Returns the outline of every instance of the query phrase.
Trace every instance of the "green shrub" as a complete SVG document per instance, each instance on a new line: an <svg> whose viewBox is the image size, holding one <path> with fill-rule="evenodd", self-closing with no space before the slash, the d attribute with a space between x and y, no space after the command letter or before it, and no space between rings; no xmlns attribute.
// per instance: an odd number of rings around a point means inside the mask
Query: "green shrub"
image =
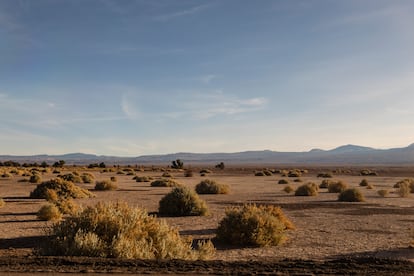
<svg viewBox="0 0 414 276"><path fill-rule="evenodd" d="M112 181L108 180L103 180L101 181L96 181L95 186L95 190L103 191L108 190L116 190L118 188L116 183Z"/></svg>
<svg viewBox="0 0 414 276"><path fill-rule="evenodd" d="M359 189L355 188L350 188L352 189L347 189L341 192L338 197L338 201L347 202L361 202L365 201L365 199L363 195Z"/></svg>
<svg viewBox="0 0 414 276"><path fill-rule="evenodd" d="M368 186L369 183L368 182L366 179L362 179L360 183L359 182L359 186L364 187Z"/></svg>
<svg viewBox="0 0 414 276"><path fill-rule="evenodd" d="M278 245L282 243L286 240L286 230L294 228L293 224L288 220L279 207L269 206L243 205L245 206L233 207L226 210L226 215L219 223L216 239L222 242L244 246L259 246Z"/></svg>
<svg viewBox="0 0 414 276"><path fill-rule="evenodd" d="M380 189L382 190L378 190L377 192L380 197L386 197L389 193L389 191L384 189Z"/></svg>
<svg viewBox="0 0 414 276"><path fill-rule="evenodd" d="M46 199L48 190L54 190L59 198L84 198L93 197L94 195L87 190L81 188L69 181L66 181L60 178L56 178L49 181L43 182L36 187L30 194L30 198L41 198Z"/></svg>
<svg viewBox="0 0 414 276"><path fill-rule="evenodd" d="M295 192L295 196L314 196L318 195L318 186L314 183L309 183L299 186Z"/></svg>
<svg viewBox="0 0 414 276"><path fill-rule="evenodd" d="M328 186L328 192L331 193L340 193L348 188L348 185L342 181L337 181L335 182L331 182Z"/></svg>
<svg viewBox="0 0 414 276"><path fill-rule="evenodd" d="M62 214L59 209L58 207L57 207L53 204L46 204L48 205L43 205L39 210L37 214L37 218L41 220L49 221L51 220L56 221L54 220L59 220L62 218Z"/></svg>
<svg viewBox="0 0 414 276"><path fill-rule="evenodd" d="M138 208L131 208L125 203L99 203L94 207L86 207L83 211L72 215L51 228L47 242L42 245L41 254L48 255L81 256L138 259L182 259L191 260L212 258L214 252L214 247L211 242L199 243L197 251L192 248L192 240L180 237L178 230L167 225L165 221L149 216L145 210Z"/></svg>
<svg viewBox="0 0 414 276"><path fill-rule="evenodd" d="M150 185L153 187L178 187L182 186L181 184L171 179L162 179L158 180L152 181Z"/></svg>
<svg viewBox="0 0 414 276"><path fill-rule="evenodd" d="M42 182L41 176L37 174L33 174L35 175L31 175L29 181L31 183L38 184Z"/></svg>
<svg viewBox="0 0 414 276"><path fill-rule="evenodd" d="M230 189L228 185L220 184L213 180L206 179L197 184L195 188L195 189L198 194L228 194Z"/></svg>
<svg viewBox="0 0 414 276"><path fill-rule="evenodd" d="M159 203L159 214L163 216L203 216L208 214L207 204L193 191L185 187L179 187L174 189L162 198Z"/></svg>
<svg viewBox="0 0 414 276"><path fill-rule="evenodd" d="M285 179L280 179L278 182L278 184L289 184L289 181Z"/></svg>

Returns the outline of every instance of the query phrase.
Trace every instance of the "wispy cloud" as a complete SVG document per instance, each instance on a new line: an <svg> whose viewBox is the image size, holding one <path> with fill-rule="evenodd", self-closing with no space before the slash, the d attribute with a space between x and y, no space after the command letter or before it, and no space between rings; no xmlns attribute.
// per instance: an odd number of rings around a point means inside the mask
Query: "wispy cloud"
<svg viewBox="0 0 414 276"><path fill-rule="evenodd" d="M170 13L165 14L156 16L154 18L155 21L168 21L177 18L185 16L187 16L195 14L209 7L209 5L205 4L203 5L195 6L191 8L181 10Z"/></svg>
<svg viewBox="0 0 414 276"><path fill-rule="evenodd" d="M209 84L212 80L216 79L217 76L213 74L209 74L207 75L201 76L200 78L201 82L206 83L204 84Z"/></svg>
<svg viewBox="0 0 414 276"><path fill-rule="evenodd" d="M268 102L265 97L241 98L234 95L227 95L220 91L209 91L204 93L176 93L172 96L168 98L152 93L143 94L137 92L136 94L126 93L122 96L121 105L122 111L129 119L134 120L142 119L148 116L162 120L176 119L197 120L204 120L223 115L229 116L238 114L258 111L264 108Z"/></svg>

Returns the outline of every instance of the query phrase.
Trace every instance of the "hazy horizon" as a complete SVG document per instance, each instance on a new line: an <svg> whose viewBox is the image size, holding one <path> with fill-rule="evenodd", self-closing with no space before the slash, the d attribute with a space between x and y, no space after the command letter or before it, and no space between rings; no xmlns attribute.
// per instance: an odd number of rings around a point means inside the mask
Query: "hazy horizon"
<svg viewBox="0 0 414 276"><path fill-rule="evenodd" d="M50 1L6 0L0 2L0 142L0 155L60 154L77 152L117 156L135 156L184 152L210 153L267 150L290 152L308 151L315 148L327 150L349 144L382 149L405 147L413 143L414 127L412 123L414 95L414 32L414 2L405 0L330 1L326 0L289 1L269 0L258 1L220 0L203 1L197 0L124 0L70 0Z"/></svg>

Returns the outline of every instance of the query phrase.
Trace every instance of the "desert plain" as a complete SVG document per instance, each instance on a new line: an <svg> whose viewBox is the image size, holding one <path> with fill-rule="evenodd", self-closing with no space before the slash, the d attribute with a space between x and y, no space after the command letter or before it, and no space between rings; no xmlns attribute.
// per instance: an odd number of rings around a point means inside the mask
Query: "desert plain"
<svg viewBox="0 0 414 276"><path fill-rule="evenodd" d="M31 199L28 194L35 189L37 184L21 181L28 177L17 175L0 179L0 196L7 203L0 210L0 273L25 272L106 272L141 273L247 274L344 274L358 274L407 275L414 274L414 252L412 248L414 224L414 194L402 198L393 186L400 180L414 177L414 167L404 166L380 166L367 168L376 172L377 176L360 176L361 171L368 167L352 166L310 166L297 168L305 172L299 177L283 176L277 171L295 169L291 167L252 164L243 166L228 166L222 170L207 165L192 167L193 176L186 177L183 170L173 170L167 166L129 167L112 167L104 173L103 169L67 166L60 170L62 174L75 171L92 173L96 180L105 180L116 176L118 189L111 191L94 191L94 183L77 185L96 194L94 198L74 200L81 206L94 205L98 202L123 201L132 206L145 208L149 213L157 213L159 200L173 188L166 187L151 187L149 182L135 182L133 175L148 176L158 180L167 170L175 180L192 189L203 179L211 179L230 186L230 193L218 195L199 195L206 202L210 212L209 216L162 217L168 224L177 228L182 236L191 236L194 240L213 239L220 220L224 217L226 208L244 204L271 205L280 206L285 214L297 228L287 232L288 241L278 246L256 247L241 247L215 242L216 252L211 261L160 261L120 260L82 257L43 257L36 254L39 243L44 242L46 230L54 223L39 220L35 214L46 201L42 199ZM365 197L365 202L338 202L338 193L330 193L325 189L320 189L317 196L296 196L283 190L288 185L294 189L308 182L321 183L324 178L318 177L319 173L330 173L333 180L341 180L351 187L359 188ZM275 172L269 176L255 176L255 172L265 168ZM51 168L42 173L42 179L47 180L56 177ZM202 177L198 172L204 168L212 171ZM362 179L366 179L371 187L359 186ZM378 194L378 190L387 190L388 194L384 198ZM290 184L278 184L280 179L286 179Z"/></svg>

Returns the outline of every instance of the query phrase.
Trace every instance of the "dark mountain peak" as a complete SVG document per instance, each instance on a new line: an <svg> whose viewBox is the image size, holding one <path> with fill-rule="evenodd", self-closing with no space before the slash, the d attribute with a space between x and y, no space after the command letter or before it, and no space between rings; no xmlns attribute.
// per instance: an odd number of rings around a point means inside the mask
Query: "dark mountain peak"
<svg viewBox="0 0 414 276"><path fill-rule="evenodd" d="M332 150L330 150L330 152L339 153L345 153L356 152L360 152L374 150L373 148L360 146L356 145L348 144L349 145L344 145L336 148Z"/></svg>

